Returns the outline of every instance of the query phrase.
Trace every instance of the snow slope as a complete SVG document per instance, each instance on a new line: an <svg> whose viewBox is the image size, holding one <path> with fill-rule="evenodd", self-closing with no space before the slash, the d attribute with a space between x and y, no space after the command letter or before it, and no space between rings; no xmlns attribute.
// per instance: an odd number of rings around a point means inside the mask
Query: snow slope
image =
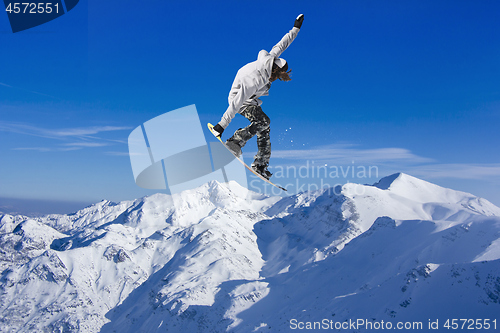
<svg viewBox="0 0 500 333"><path fill-rule="evenodd" d="M443 188L405 174L395 174L382 179L372 186L355 184L285 197L266 197L246 190L235 183L221 184L215 182L172 196L158 194L133 201L117 203L103 201L70 215L52 215L36 218L0 214L0 332L281 332L295 331L300 328L342 328L342 324L364 319L365 325L347 327L349 331L370 331L369 324L421 323L424 331L431 322L439 321L439 331L448 331L444 326L446 319L461 318L500 320L500 209L487 201L470 194Z"/></svg>

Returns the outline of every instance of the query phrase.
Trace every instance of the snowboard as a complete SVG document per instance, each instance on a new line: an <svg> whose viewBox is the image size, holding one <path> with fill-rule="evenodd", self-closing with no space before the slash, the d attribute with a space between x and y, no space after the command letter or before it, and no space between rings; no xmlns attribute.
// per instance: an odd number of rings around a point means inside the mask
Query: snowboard
<svg viewBox="0 0 500 333"><path fill-rule="evenodd" d="M210 123L207 124L207 125L210 131L220 142L223 146L231 152L240 163L244 165L246 169L247 169L259 178L264 181L271 185L280 189L284 191L288 191L286 189L278 185L273 183L269 180L256 172L241 159L232 152L221 139L220 137L216 136L214 132L213 133L213 128L214 126Z"/></svg>

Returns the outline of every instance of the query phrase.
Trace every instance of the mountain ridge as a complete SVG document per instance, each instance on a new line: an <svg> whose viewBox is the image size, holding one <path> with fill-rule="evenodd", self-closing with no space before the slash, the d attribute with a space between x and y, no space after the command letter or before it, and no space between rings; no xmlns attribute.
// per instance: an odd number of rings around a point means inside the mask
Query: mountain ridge
<svg viewBox="0 0 500 333"><path fill-rule="evenodd" d="M327 318L340 322L354 318L374 318L379 321L418 320L427 323L434 311L438 318L470 314L494 317L500 307L500 209L487 201L467 193L446 189L405 174L400 173L383 178L374 185L346 184L338 188L302 193L288 197L267 197L247 190L233 182L226 184L215 182L173 196L160 194L118 203L102 201L69 215L51 215L35 218L0 214L0 327L1 331L128 332L144 331L241 332L269 330L283 332L291 330L291 320L318 321ZM428 303L440 295L438 307Z"/></svg>

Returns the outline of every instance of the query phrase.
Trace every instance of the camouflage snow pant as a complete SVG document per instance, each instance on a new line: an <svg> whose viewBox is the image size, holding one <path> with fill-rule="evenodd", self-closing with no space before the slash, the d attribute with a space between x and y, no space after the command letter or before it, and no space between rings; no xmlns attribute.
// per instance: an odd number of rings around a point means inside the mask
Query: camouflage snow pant
<svg viewBox="0 0 500 333"><path fill-rule="evenodd" d="M239 128L229 140L234 141L242 147L255 135L257 135L257 139L258 153L255 155L253 165L268 167L271 152L270 131L270 119L262 110L261 106L254 106L252 105L247 107L239 113L249 120L251 124L244 128Z"/></svg>

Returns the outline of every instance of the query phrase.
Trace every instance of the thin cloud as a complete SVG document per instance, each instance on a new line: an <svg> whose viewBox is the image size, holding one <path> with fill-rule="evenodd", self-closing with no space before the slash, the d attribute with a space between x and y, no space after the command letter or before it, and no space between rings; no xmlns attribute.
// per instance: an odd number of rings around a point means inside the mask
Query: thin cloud
<svg viewBox="0 0 500 333"><path fill-rule="evenodd" d="M54 96L43 93L42 93L35 91L18 87L15 87L11 85L0 82L0 85L6 87L23 91L31 93L56 99L60 99L59 98Z"/></svg>
<svg viewBox="0 0 500 333"><path fill-rule="evenodd" d="M131 129L130 127L120 126L97 126L53 129L49 129L25 123L0 121L0 132L7 132L19 134L63 141L72 141L53 147L28 147L14 148L14 150L29 150L43 152L53 152L68 151L86 148L94 148L107 146L118 143L122 145L125 141L123 139L115 138L109 139L96 136L103 133L127 130Z"/></svg>
<svg viewBox="0 0 500 333"><path fill-rule="evenodd" d="M90 142L76 142L72 143L68 143L63 146L78 148L82 148L97 147L109 146L109 144L108 143Z"/></svg>
<svg viewBox="0 0 500 333"><path fill-rule="evenodd" d="M52 135L59 137L69 137L73 136L80 137L85 137L103 132L117 131L126 130L130 129L130 127L105 126L104 126L96 126L92 127L70 128L65 129L55 130L46 130L46 132Z"/></svg>
<svg viewBox="0 0 500 333"><path fill-rule="evenodd" d="M341 145L332 145L320 147L312 149L302 150L278 150L272 152L272 157L275 158L290 160L307 160L325 163L345 164L354 162L360 164L383 164L396 161L408 164L417 164L435 162L432 159L416 155L407 149L394 147L373 149L362 149L350 144L343 144Z"/></svg>
<svg viewBox="0 0 500 333"><path fill-rule="evenodd" d="M105 153L106 155L115 156L122 156L126 157L133 156L150 156L145 154L139 153L131 153L127 152L113 151L109 151Z"/></svg>
<svg viewBox="0 0 500 333"><path fill-rule="evenodd" d="M442 164L424 165L412 168L411 171L413 175L431 179L446 178L477 180L490 180L493 178L500 178L500 164L467 164Z"/></svg>
<svg viewBox="0 0 500 333"><path fill-rule="evenodd" d="M20 147L16 148L12 148L12 150L21 151L35 151L44 153L45 152L57 152L72 151L80 149L82 149L78 147Z"/></svg>
<svg viewBox="0 0 500 333"><path fill-rule="evenodd" d="M22 147L14 148L11 150L24 151L28 151L49 152L59 152L79 150L85 148L92 148L108 146L110 145L106 143L90 142L72 142L74 143L69 143L53 147Z"/></svg>
<svg viewBox="0 0 500 333"><path fill-rule="evenodd" d="M96 139L95 138L90 136L105 132L127 130L131 129L131 127L117 126L101 126L81 127L57 129L49 129L22 123L0 121L0 131L16 133L26 135L48 138L57 139L73 137Z"/></svg>
<svg viewBox="0 0 500 333"><path fill-rule="evenodd" d="M500 180L500 163L483 164L463 163L450 164L440 163L433 159L417 155L407 149L394 147L389 148L363 149L351 144L338 144L303 150L278 150L272 152L272 164L276 165L285 164L288 166L295 165L304 165L317 166L321 164L332 166L350 165L354 162L356 166L364 165L377 166L381 171L403 172L426 179L442 179L447 178L451 179L474 180ZM253 153L246 153L245 157L251 158L255 152Z"/></svg>

